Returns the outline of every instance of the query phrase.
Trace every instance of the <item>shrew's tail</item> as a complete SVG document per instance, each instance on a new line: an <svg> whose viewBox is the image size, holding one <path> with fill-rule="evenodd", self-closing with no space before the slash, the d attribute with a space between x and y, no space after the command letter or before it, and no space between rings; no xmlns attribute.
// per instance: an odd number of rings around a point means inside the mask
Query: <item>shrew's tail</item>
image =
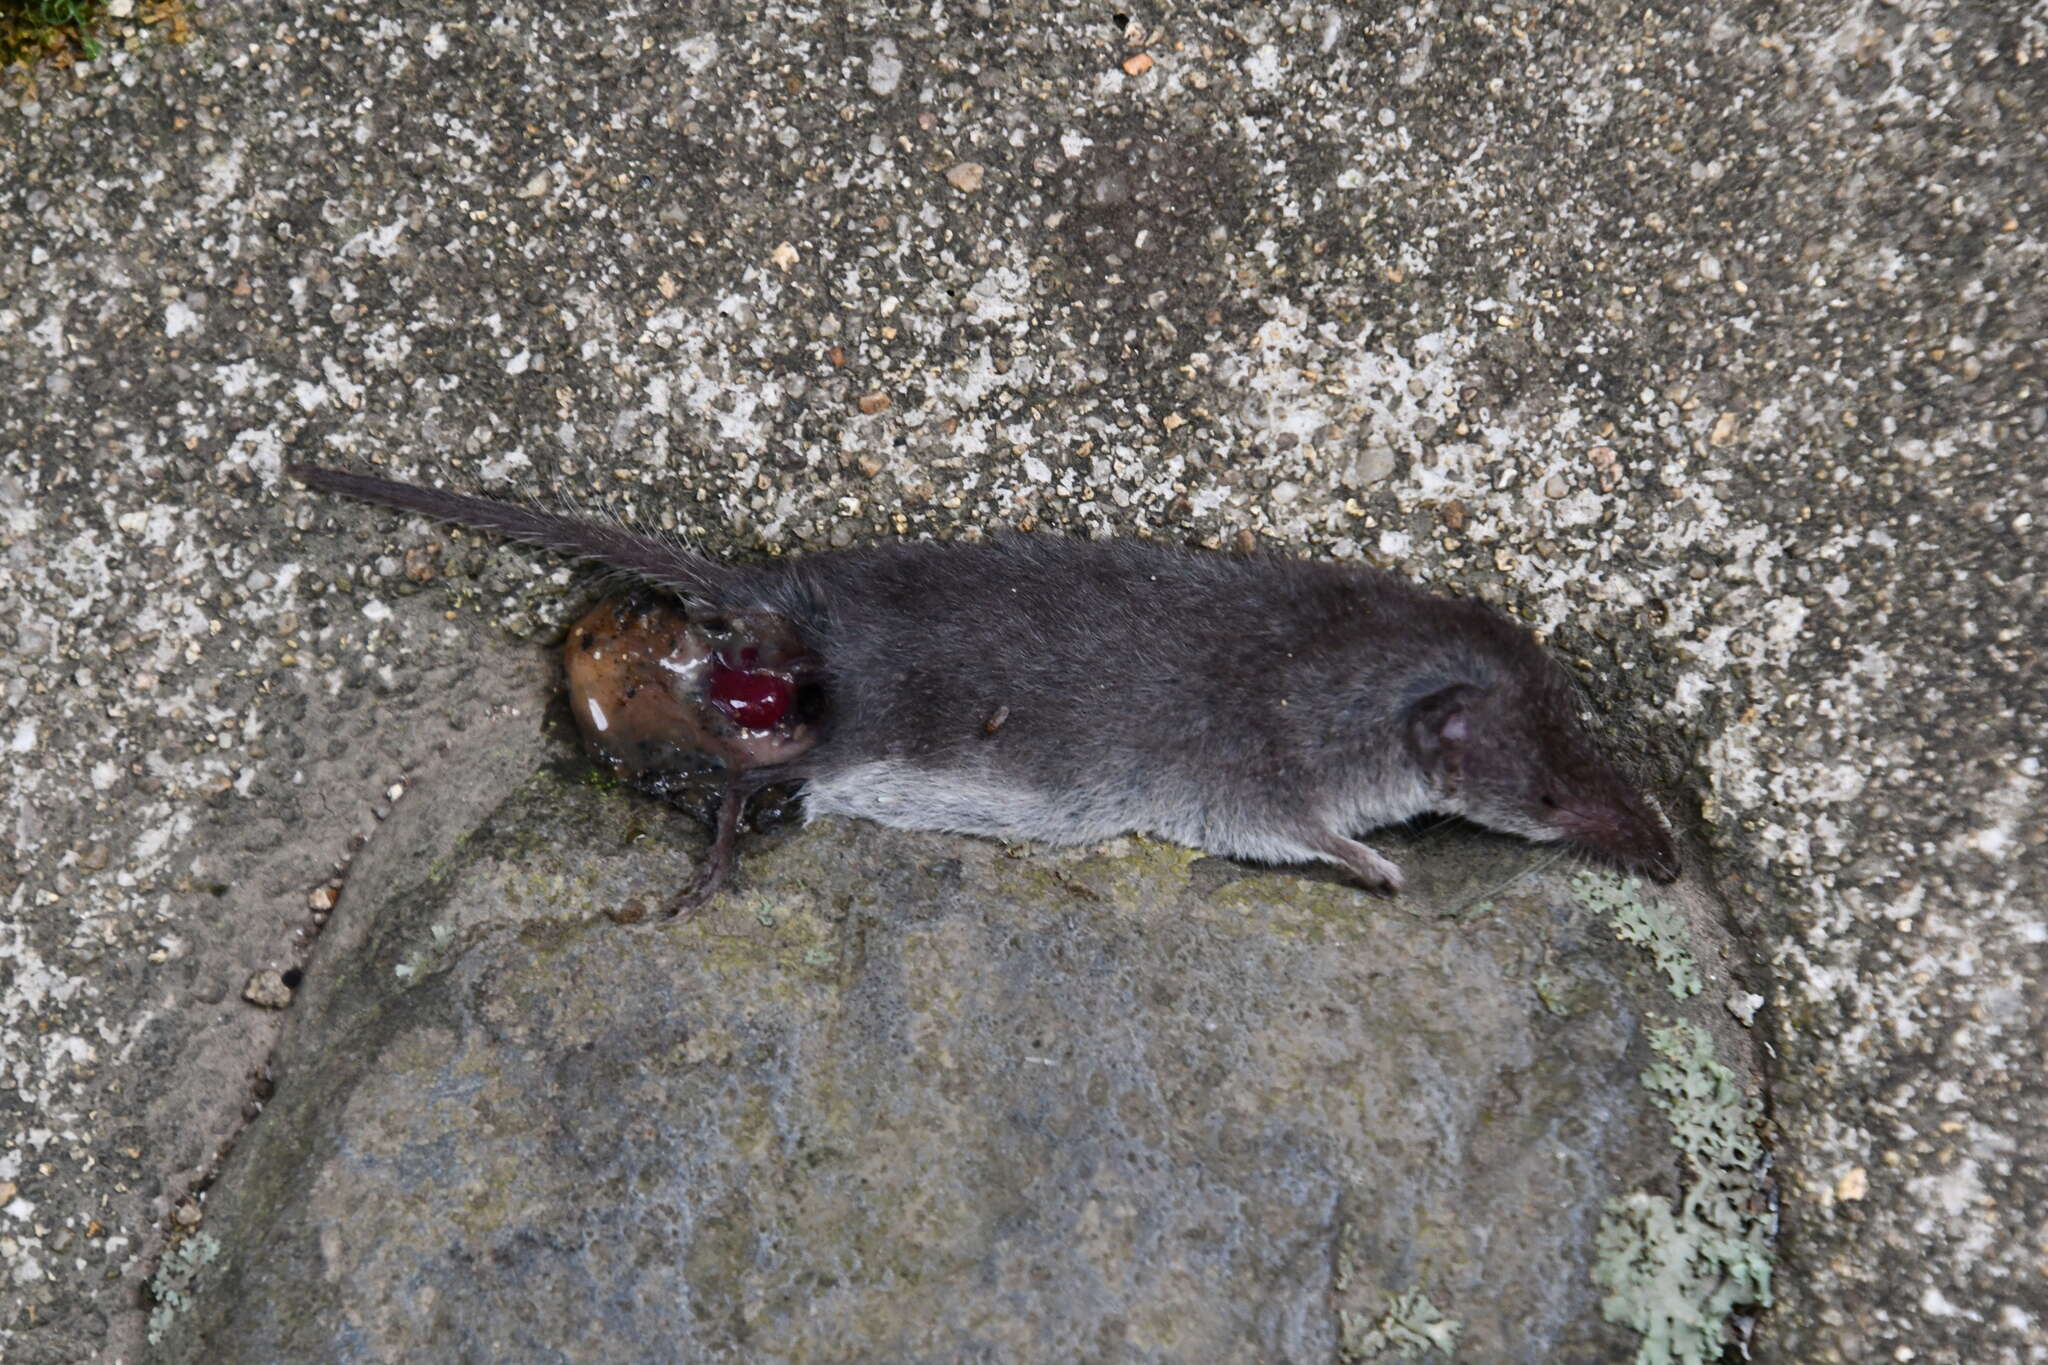
<svg viewBox="0 0 2048 1365"><path fill-rule="evenodd" d="M312 488L498 534L575 557L601 562L653 585L668 588L689 599L718 606L743 593L750 571L719 563L670 541L603 522L562 516L511 503L414 486L381 478L308 465L291 465L286 472Z"/></svg>

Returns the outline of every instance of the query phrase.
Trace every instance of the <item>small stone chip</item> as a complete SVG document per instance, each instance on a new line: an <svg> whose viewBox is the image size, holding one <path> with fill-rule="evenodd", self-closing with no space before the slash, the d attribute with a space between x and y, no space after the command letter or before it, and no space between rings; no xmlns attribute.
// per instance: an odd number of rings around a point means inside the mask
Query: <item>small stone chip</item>
<svg viewBox="0 0 2048 1365"><path fill-rule="evenodd" d="M1397 466L1396 454L1390 446L1382 442L1373 442L1355 459L1351 473L1350 482L1356 487L1366 487L1383 481L1393 474Z"/></svg>
<svg viewBox="0 0 2048 1365"><path fill-rule="evenodd" d="M956 189L964 193L973 193L982 187L987 169L980 163L972 161L962 161L951 167L946 173L946 179Z"/></svg>
<svg viewBox="0 0 2048 1365"><path fill-rule="evenodd" d="M338 892L330 886L323 886L314 890L308 897L308 905L311 910L319 912L331 911L338 901Z"/></svg>
<svg viewBox="0 0 2048 1365"><path fill-rule="evenodd" d="M243 990L243 998L253 1004L266 1009L284 1009L292 1003L292 989L284 983L281 973L272 969L266 969L252 974Z"/></svg>
<svg viewBox="0 0 2048 1365"><path fill-rule="evenodd" d="M1611 446L1601 445L1592 448L1589 453L1590 460L1596 470L1596 484L1601 492L1612 492L1619 484L1621 473L1616 451Z"/></svg>
<svg viewBox="0 0 2048 1365"><path fill-rule="evenodd" d="M1153 60L1146 52L1139 52L1123 62L1122 68L1127 75L1134 77L1142 75L1151 69L1154 64Z"/></svg>
<svg viewBox="0 0 2048 1365"><path fill-rule="evenodd" d="M785 273L799 261L799 253L791 243L784 241L775 248L770 257L771 263Z"/></svg>
<svg viewBox="0 0 2048 1365"><path fill-rule="evenodd" d="M1461 501L1453 500L1443 505L1440 511L1440 517L1447 528L1454 532L1460 532L1464 529L1467 519L1467 511Z"/></svg>
<svg viewBox="0 0 2048 1365"><path fill-rule="evenodd" d="M1551 500L1561 500L1569 494L1569 486L1567 480L1560 474L1553 473L1544 483L1543 490L1545 497Z"/></svg>
<svg viewBox="0 0 2048 1365"><path fill-rule="evenodd" d="M876 391L861 396L857 401L858 410L864 415L874 415L886 411L891 405L891 400L887 394Z"/></svg>
<svg viewBox="0 0 2048 1365"><path fill-rule="evenodd" d="M1845 1202L1860 1201L1868 1194L1868 1178L1866 1169L1862 1167L1854 1167L1842 1175L1836 1183L1834 1192L1838 1201Z"/></svg>
<svg viewBox="0 0 2048 1365"><path fill-rule="evenodd" d="M1723 445L1729 442L1735 434L1738 420L1734 412L1722 412L1717 418L1710 432L1710 440L1715 446Z"/></svg>
<svg viewBox="0 0 2048 1365"><path fill-rule="evenodd" d="M1162 425L1169 432L1173 431L1186 424L1186 419L1178 413L1170 413L1161 419Z"/></svg>

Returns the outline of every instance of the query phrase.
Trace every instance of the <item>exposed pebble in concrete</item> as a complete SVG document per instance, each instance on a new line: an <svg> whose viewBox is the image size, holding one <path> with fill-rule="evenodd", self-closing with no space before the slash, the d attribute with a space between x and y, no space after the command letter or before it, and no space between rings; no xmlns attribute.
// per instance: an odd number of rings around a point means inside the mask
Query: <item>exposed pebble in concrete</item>
<svg viewBox="0 0 2048 1365"><path fill-rule="evenodd" d="M292 991L285 983L280 972L269 968L251 975L242 992L243 999L264 1009L283 1009L288 1007L292 1000Z"/></svg>

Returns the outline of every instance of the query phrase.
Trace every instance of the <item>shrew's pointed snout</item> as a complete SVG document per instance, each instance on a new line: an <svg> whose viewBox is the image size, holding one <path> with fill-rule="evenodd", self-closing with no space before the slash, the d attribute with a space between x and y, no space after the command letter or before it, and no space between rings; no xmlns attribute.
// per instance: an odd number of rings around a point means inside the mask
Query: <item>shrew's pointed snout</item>
<svg viewBox="0 0 2048 1365"><path fill-rule="evenodd" d="M1625 861L1633 864L1633 869L1659 883L1668 884L1678 880L1682 869L1674 842L1656 815L1640 805L1624 810L1624 824L1630 828L1623 840Z"/></svg>
<svg viewBox="0 0 2048 1365"><path fill-rule="evenodd" d="M1645 811L1619 804L1581 806L1557 811L1557 822L1569 840L1603 860L1666 885L1679 879L1682 869L1675 845L1656 817Z"/></svg>
<svg viewBox="0 0 2048 1365"><path fill-rule="evenodd" d="M1670 840L1662 831L1653 831L1655 847L1644 860L1642 871L1657 883L1668 884L1675 882L1681 874L1682 868L1675 849Z"/></svg>

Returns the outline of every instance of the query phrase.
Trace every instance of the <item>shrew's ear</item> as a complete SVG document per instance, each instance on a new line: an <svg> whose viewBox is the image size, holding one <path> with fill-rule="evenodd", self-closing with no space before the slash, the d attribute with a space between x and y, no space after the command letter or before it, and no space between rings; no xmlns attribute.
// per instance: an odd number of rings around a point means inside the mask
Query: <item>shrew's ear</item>
<svg viewBox="0 0 2048 1365"><path fill-rule="evenodd" d="M1427 695L1412 705L1406 718L1405 733L1411 753L1420 765L1430 771L1456 771L1470 737L1473 705L1481 694L1480 689L1470 684L1455 684Z"/></svg>

